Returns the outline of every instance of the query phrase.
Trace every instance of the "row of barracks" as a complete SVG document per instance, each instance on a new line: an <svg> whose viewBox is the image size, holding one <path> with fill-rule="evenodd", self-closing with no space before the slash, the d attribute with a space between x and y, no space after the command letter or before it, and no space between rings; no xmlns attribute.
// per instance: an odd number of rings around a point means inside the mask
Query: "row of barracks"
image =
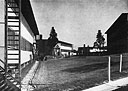
<svg viewBox="0 0 128 91"><path fill-rule="evenodd" d="M107 33L107 46L101 49L106 50L100 53L99 51L98 53L94 52L93 53L97 55L99 53L105 55L110 55L115 54L126 53L124 54L128 53L128 13L123 13L120 15L119 16L108 29L105 33L106 35ZM87 55L92 52L89 51L94 48L92 47L78 47L78 55ZM92 55L91 53L90 55Z"/></svg>

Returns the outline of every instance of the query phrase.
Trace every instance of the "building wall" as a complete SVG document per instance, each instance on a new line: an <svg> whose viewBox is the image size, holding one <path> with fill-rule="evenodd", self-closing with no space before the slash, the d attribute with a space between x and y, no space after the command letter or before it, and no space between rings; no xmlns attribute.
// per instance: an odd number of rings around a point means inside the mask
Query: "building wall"
<svg viewBox="0 0 128 91"><path fill-rule="evenodd" d="M21 50L21 64L22 64L30 60L31 58L30 57L32 56L29 56L33 54L32 53L31 51L25 51Z"/></svg>
<svg viewBox="0 0 128 91"><path fill-rule="evenodd" d="M108 39L108 54L112 54L123 53L127 52L127 39L125 38L120 39L122 38L119 39L114 41L109 41Z"/></svg>
<svg viewBox="0 0 128 91"><path fill-rule="evenodd" d="M119 17L113 24L106 33L107 35L107 40L108 54L112 54L127 53L128 51L128 31L127 33L128 27L128 19L127 21L128 14L126 13L124 13L119 16Z"/></svg>
<svg viewBox="0 0 128 91"><path fill-rule="evenodd" d="M60 43L58 43L55 47L54 50L55 53L53 53L57 56L64 56L64 57L73 55L72 49L73 51L73 49L71 45ZM56 48L57 45L58 45L59 48Z"/></svg>
<svg viewBox="0 0 128 91"><path fill-rule="evenodd" d="M78 47L78 55L82 55L87 56L89 53L90 52L90 48L88 47Z"/></svg>
<svg viewBox="0 0 128 91"><path fill-rule="evenodd" d="M21 63L23 63L30 60L30 55L32 55L32 45L34 41L34 35L31 29L23 16L21 15L22 16L21 29ZM4 24L0 24L0 32L1 30L0 35L0 59L4 61L4 38L5 40L4 35L5 29L4 28ZM4 0L1 0L0 3L0 13L1 11L0 18L0 22L4 22ZM17 28L11 28L11 30L15 29ZM16 15L14 13L11 15Z"/></svg>
<svg viewBox="0 0 128 91"><path fill-rule="evenodd" d="M34 35L31 30L24 18L22 18L21 31L21 37L22 35L21 40L22 40L21 43L21 63L23 63L30 60L30 55L32 55L32 45L34 41Z"/></svg>

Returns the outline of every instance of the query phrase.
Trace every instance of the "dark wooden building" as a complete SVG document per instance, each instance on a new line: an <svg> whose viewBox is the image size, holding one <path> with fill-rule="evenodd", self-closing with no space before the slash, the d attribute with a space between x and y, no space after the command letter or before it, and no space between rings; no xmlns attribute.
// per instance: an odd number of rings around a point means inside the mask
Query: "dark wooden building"
<svg viewBox="0 0 128 91"><path fill-rule="evenodd" d="M47 46L48 42L47 39L39 39L41 40L37 40L36 43L38 54L38 55L42 55L43 56L47 54L49 54L48 51L48 47Z"/></svg>
<svg viewBox="0 0 128 91"><path fill-rule="evenodd" d="M68 42L58 41L57 44L51 49L48 45L48 39L42 39L42 37L41 37L37 40L36 41L36 45L38 53L38 56L44 56L48 55L53 56L58 56L62 57L62 56L66 57L64 56L69 56L73 55L73 51L72 53L73 49L73 44L67 43Z"/></svg>
<svg viewBox="0 0 128 91"><path fill-rule="evenodd" d="M112 54L127 53L128 51L128 13L122 13L117 19L106 32L107 36L107 49L108 47L107 51L108 49L108 54Z"/></svg>
<svg viewBox="0 0 128 91"><path fill-rule="evenodd" d="M78 55L85 56L89 55L90 51L90 48L88 47L78 47Z"/></svg>

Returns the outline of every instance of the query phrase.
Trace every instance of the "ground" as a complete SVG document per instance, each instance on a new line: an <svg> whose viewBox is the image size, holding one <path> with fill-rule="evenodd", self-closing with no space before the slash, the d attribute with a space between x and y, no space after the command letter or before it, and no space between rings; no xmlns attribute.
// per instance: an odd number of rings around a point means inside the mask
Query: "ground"
<svg viewBox="0 0 128 91"><path fill-rule="evenodd" d="M34 61L21 70L21 80L23 80L23 79L27 74L35 62Z"/></svg>
<svg viewBox="0 0 128 91"><path fill-rule="evenodd" d="M46 61L41 61L39 65L38 69L34 78L32 82L36 85L37 89L36 87L35 91L78 91L92 87L98 85L103 84L103 83L108 81L108 57L106 56L91 56L87 57L75 57L60 59L49 59ZM119 78L128 76L128 69L127 64L128 66L128 61L126 57L124 58L123 59L123 68L122 73L119 73L119 57L114 57L112 58L111 67L111 80L119 79Z"/></svg>

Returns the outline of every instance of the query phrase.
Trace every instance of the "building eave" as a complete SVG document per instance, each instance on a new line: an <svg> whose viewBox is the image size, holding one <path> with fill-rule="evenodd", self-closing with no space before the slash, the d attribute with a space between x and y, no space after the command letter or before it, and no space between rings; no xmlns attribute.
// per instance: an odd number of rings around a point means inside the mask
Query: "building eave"
<svg viewBox="0 0 128 91"><path fill-rule="evenodd" d="M34 35L38 35L39 33L39 32L35 19L32 9L31 5L29 0L21 0L21 12L24 17L26 20L31 29L34 34ZM18 6L18 0L15 0L15 1L17 4Z"/></svg>
<svg viewBox="0 0 128 91"><path fill-rule="evenodd" d="M72 46L73 44L61 41L58 41L58 43L60 43Z"/></svg>
<svg viewBox="0 0 128 91"><path fill-rule="evenodd" d="M128 19L127 18L128 13L122 13L116 20L105 33L106 34L107 34L114 31L115 27L117 27L117 28Z"/></svg>

